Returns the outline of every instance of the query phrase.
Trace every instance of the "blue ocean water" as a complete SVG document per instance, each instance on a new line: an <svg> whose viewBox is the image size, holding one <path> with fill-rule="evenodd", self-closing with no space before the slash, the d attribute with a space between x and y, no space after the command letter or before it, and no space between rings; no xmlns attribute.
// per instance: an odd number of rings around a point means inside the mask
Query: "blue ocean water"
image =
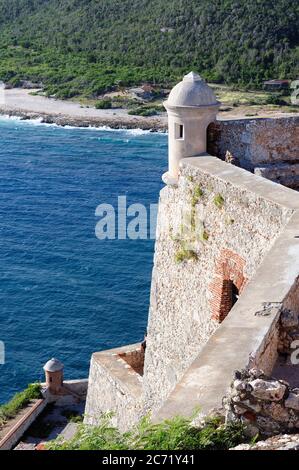
<svg viewBox="0 0 299 470"><path fill-rule="evenodd" d="M165 135L139 132L62 128L23 121L0 119L0 340L5 343L6 363L0 366L0 402L4 402L14 393L33 381L43 379L42 365L51 357L58 357L65 365L65 374L68 379L88 377L89 360L92 352L142 340L147 321L154 242L150 240L98 240L95 235L95 208L102 203L117 205L118 195L126 195L129 203L142 203L146 205L157 203L161 182L161 175L167 164L167 139Z"/></svg>

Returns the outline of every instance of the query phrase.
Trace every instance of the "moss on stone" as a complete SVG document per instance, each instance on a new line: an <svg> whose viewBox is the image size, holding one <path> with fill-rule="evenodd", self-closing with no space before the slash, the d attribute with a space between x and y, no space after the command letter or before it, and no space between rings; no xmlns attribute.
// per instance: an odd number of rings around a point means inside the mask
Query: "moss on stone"
<svg viewBox="0 0 299 470"><path fill-rule="evenodd" d="M198 258L198 257L195 251L189 249L181 248L176 252L175 256L175 260L177 263L181 263L184 261L193 260L197 260Z"/></svg>
<svg viewBox="0 0 299 470"><path fill-rule="evenodd" d="M214 198L214 202L215 206L219 208L220 209L222 209L223 206L225 201L224 200L223 196L222 195L218 193Z"/></svg>

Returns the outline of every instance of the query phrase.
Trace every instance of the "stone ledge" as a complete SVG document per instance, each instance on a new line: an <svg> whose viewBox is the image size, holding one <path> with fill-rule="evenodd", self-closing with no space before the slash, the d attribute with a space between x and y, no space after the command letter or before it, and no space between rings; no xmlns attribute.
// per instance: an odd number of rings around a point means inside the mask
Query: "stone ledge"
<svg viewBox="0 0 299 470"><path fill-rule="evenodd" d="M288 163L267 164L262 166L257 166L254 170L254 174L271 180L275 182L296 190L298 189L299 185L299 162L292 162L292 164Z"/></svg>
<svg viewBox="0 0 299 470"><path fill-rule="evenodd" d="M48 403L46 399L38 399L34 404L28 405L28 409L13 426L13 427L9 429L6 435L1 439L0 444L0 450L11 450L31 425L41 413L45 408Z"/></svg>
<svg viewBox="0 0 299 470"><path fill-rule="evenodd" d="M135 371L121 356L139 350L140 352L140 343L93 354L91 362L89 383L84 422L87 424L97 425L103 413L107 413L113 411L112 424L116 426L122 431L126 431L136 423L143 415L142 376Z"/></svg>
<svg viewBox="0 0 299 470"><path fill-rule="evenodd" d="M135 371L124 359L120 357L121 354L125 354L133 351L140 350L140 343L135 344L113 349L101 352L97 352L92 355L94 361L101 365L101 367L105 368L114 379L118 381L121 386L126 389L131 394L139 398L140 396L140 391L142 387L142 376Z"/></svg>
<svg viewBox="0 0 299 470"><path fill-rule="evenodd" d="M284 113L283 116L278 114L269 116L248 116L242 115L229 117L224 115L218 114L215 123L222 123L229 126L232 122L248 124L249 121L253 126L256 122L260 122L262 121L270 123L274 121L275 124L279 120L283 125L290 120L295 124L299 122L299 115L292 113Z"/></svg>
<svg viewBox="0 0 299 470"><path fill-rule="evenodd" d="M181 168L191 167L201 172L218 178L228 183L240 188L244 187L246 190L274 203L292 210L299 210L299 196L298 192L257 175L255 175L246 170L227 163L206 153L204 153L194 157L184 158L181 162Z"/></svg>

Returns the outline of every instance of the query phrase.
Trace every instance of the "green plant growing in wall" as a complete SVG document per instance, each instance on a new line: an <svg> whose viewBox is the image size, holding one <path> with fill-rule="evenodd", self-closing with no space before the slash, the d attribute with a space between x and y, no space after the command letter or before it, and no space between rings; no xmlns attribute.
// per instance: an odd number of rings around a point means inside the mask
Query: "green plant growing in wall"
<svg viewBox="0 0 299 470"><path fill-rule="evenodd" d="M209 236L208 232L204 229L203 229L200 235L200 241L205 242L207 242L209 240Z"/></svg>
<svg viewBox="0 0 299 470"><path fill-rule="evenodd" d="M201 185L196 185L194 188L194 194L197 198L198 196L198 199L202 197L203 195L203 191L200 186Z"/></svg>
<svg viewBox="0 0 299 470"><path fill-rule="evenodd" d="M178 264L184 261L192 260L194 261L198 260L198 256L196 252L193 247L198 241L203 242L207 242L209 238L209 235L205 228L203 222L199 234L195 229L195 220L192 216L191 221L191 227L186 227L188 226L182 224L181 229L181 237L172 237L173 240L179 244L179 248L175 255L175 260Z"/></svg>
<svg viewBox="0 0 299 470"><path fill-rule="evenodd" d="M193 260L197 260L198 258L198 257L195 251L188 249L184 248L182 248L178 250L175 255L175 260L178 264L183 262L184 261Z"/></svg>
<svg viewBox="0 0 299 470"><path fill-rule="evenodd" d="M199 201L202 197L203 196L203 192L200 186L201 185L195 185L195 186L193 190L191 201L191 204L193 208L197 205Z"/></svg>
<svg viewBox="0 0 299 470"><path fill-rule="evenodd" d="M180 226L179 233L175 235L173 232L173 228L171 228L169 233L170 239L177 243L180 246L175 254L175 262L180 263L190 260L198 260L198 255L196 251L193 247L199 242L204 243L209 240L209 234L205 228L203 221L200 221L201 228L198 223L196 207L202 197L203 197L204 193L200 185L197 184L192 186L190 206L192 210L188 211L185 211L183 215L183 222ZM188 181L193 182L193 176L187 176Z"/></svg>
<svg viewBox="0 0 299 470"><path fill-rule="evenodd" d="M195 232L196 228L196 211L194 207L192 207L191 216L190 227L191 225L191 233L193 234Z"/></svg>
<svg viewBox="0 0 299 470"><path fill-rule="evenodd" d="M192 244L196 241L194 237L192 239L189 232L186 233L186 229L187 229L185 225L182 225L181 231L181 235L180 239L179 236L176 241L178 243L179 247L175 254L175 262L179 264L185 261L192 261L190 260L196 261L198 258L197 254L192 248Z"/></svg>
<svg viewBox="0 0 299 470"><path fill-rule="evenodd" d="M175 261L178 263L189 260L197 260L198 256L196 251L191 247L198 242L207 242L209 238L209 234L205 229L203 222L201 222L202 227L200 229L197 222L196 215L196 207L203 195L203 191L199 184L198 184L193 187L191 195L191 211L184 216L185 222L180 225L180 233L177 237L173 235L173 230L171 230L170 237L171 239L179 244L179 248L175 255Z"/></svg>
<svg viewBox="0 0 299 470"><path fill-rule="evenodd" d="M194 232L196 229L196 206L199 202L203 195L203 192L200 186L199 184L195 185L192 193L191 202L191 224L190 222L191 227L191 231Z"/></svg>
<svg viewBox="0 0 299 470"><path fill-rule="evenodd" d="M217 208L222 209L225 201L224 200L223 196L222 195L218 193L214 198L214 203Z"/></svg>

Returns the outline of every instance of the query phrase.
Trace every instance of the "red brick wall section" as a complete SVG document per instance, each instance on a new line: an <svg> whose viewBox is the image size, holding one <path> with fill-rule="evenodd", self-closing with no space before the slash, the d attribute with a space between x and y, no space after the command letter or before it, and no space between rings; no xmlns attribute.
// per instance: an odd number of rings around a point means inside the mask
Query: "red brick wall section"
<svg viewBox="0 0 299 470"><path fill-rule="evenodd" d="M220 256L216 264L215 273L215 277L213 281L210 285L210 292L212 293L211 306L211 310L212 318L220 323L224 320L233 306L232 293L233 284L238 290L240 294L245 285L247 280L244 276L245 260L231 250L223 249L220 254Z"/></svg>

